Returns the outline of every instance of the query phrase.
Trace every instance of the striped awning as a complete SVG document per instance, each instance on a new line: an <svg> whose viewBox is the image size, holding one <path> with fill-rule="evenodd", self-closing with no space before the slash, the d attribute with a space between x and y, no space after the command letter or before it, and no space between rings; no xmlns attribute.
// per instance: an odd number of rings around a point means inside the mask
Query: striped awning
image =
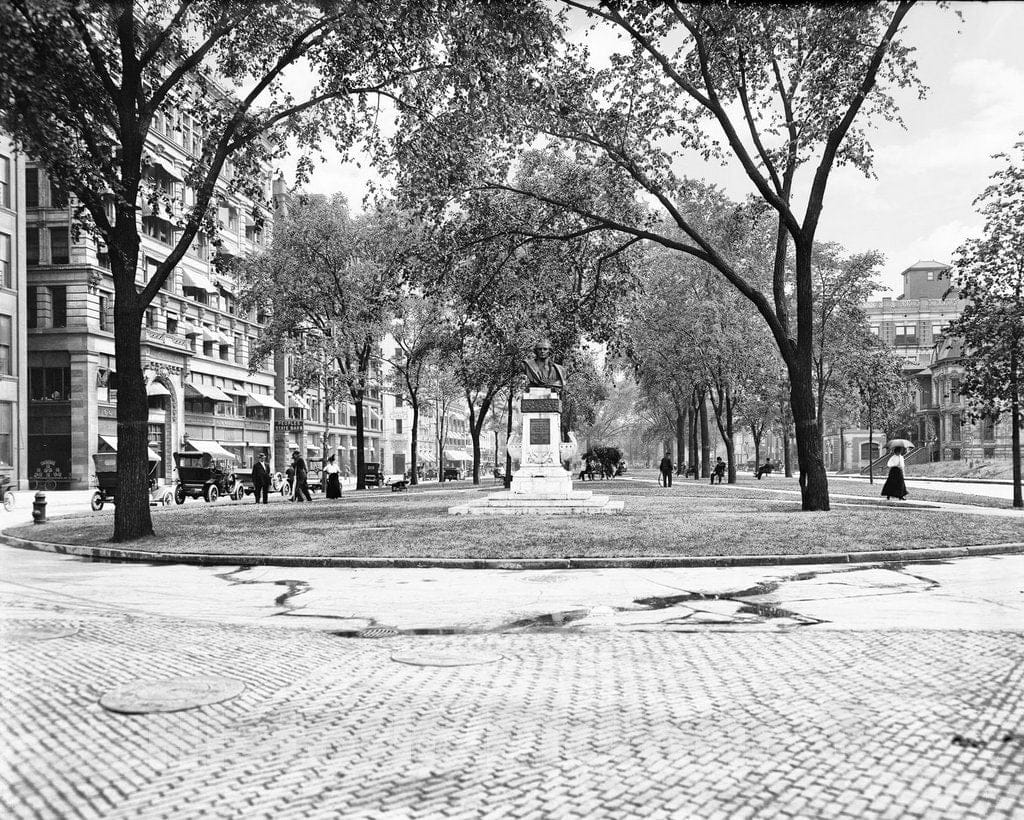
<svg viewBox="0 0 1024 820"><path fill-rule="evenodd" d="M99 435L100 447L101 451L105 446L111 452L116 453L118 449L118 438L114 436L109 436ZM147 447L147 457L150 462L156 461L160 461L160 456L151 448Z"/></svg>
<svg viewBox="0 0 1024 820"><path fill-rule="evenodd" d="M285 406L271 396L255 393L248 393L249 403L255 406L269 408L277 410L284 410Z"/></svg>
<svg viewBox="0 0 1024 820"><path fill-rule="evenodd" d="M170 392L163 384L156 380L152 380L146 384L146 391L148 396L169 396Z"/></svg>
<svg viewBox="0 0 1024 820"><path fill-rule="evenodd" d="M222 390L214 386L196 383L187 380L184 384L187 396L190 393L212 401L223 402L230 402L233 400Z"/></svg>
<svg viewBox="0 0 1024 820"><path fill-rule="evenodd" d="M182 269L182 278L183 286L190 287L206 291L207 293L216 294L218 289L207 277L202 274Z"/></svg>

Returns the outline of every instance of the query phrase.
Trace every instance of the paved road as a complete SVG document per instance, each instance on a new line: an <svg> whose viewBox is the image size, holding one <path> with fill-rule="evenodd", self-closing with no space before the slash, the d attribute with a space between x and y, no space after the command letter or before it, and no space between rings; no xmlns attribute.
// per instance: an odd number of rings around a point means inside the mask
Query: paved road
<svg viewBox="0 0 1024 820"><path fill-rule="evenodd" d="M849 817L1020 817L1024 809L1024 555L892 566L682 570L507 571L251 569L89 564L69 557L4 549L0 553L0 723L6 750L0 770L0 811L11 817ZM244 692L223 702L175 713L127 715L105 710L97 700L118 685L183 676L214 676L243 682ZM376 639L355 637L370 627L395 627L396 636ZM464 666L410 665L454 660Z"/></svg>

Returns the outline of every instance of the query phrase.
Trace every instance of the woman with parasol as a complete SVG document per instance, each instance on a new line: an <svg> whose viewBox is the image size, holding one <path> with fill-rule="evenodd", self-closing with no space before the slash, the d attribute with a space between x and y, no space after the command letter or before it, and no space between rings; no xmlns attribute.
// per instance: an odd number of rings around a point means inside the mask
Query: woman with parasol
<svg viewBox="0 0 1024 820"><path fill-rule="evenodd" d="M880 493L888 500L892 497L904 500L908 493L904 478L905 461L904 457L911 445L909 441L902 439L896 439L888 443L888 447L893 451L887 463L889 470L888 475Z"/></svg>

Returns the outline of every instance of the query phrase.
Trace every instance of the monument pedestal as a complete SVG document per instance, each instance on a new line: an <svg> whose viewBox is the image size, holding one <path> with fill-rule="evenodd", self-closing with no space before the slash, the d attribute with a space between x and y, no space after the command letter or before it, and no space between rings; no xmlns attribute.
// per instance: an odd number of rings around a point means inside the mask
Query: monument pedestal
<svg viewBox="0 0 1024 820"><path fill-rule="evenodd" d="M484 499L448 508L449 514L492 515L537 514L547 515L602 514L623 512L624 501L596 495L589 491L575 491L572 487L572 476L561 464L575 457L577 446L574 436L570 433L570 442L561 442L561 408L558 393L547 389L530 387L522 398L522 428L520 434L509 439L508 450L513 459L520 461L520 468L512 475L511 491L491 493Z"/></svg>

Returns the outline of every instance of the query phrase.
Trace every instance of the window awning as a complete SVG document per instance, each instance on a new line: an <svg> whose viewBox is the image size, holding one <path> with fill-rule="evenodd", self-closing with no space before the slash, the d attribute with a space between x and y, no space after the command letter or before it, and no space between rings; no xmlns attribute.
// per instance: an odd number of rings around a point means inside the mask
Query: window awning
<svg viewBox="0 0 1024 820"><path fill-rule="evenodd" d="M216 287L207 277L202 274L182 269L182 278L183 286L190 287L206 291L208 293L215 294L218 292Z"/></svg>
<svg viewBox="0 0 1024 820"><path fill-rule="evenodd" d="M219 330L215 331L216 341L221 345L233 345L233 340L228 336Z"/></svg>
<svg viewBox="0 0 1024 820"><path fill-rule="evenodd" d="M159 381L153 380L146 384L146 391L148 396L170 396L169 390L161 383Z"/></svg>
<svg viewBox="0 0 1024 820"><path fill-rule="evenodd" d="M213 331L208 328L204 327L200 329L201 331L202 338L204 342L211 341L209 342L218 341L218 335Z"/></svg>
<svg viewBox="0 0 1024 820"><path fill-rule="evenodd" d="M196 336L201 334L201 328L196 326L195 324L186 320L179 322L178 331L181 335L190 336Z"/></svg>
<svg viewBox="0 0 1024 820"><path fill-rule="evenodd" d="M116 453L118 448L118 438L114 436L110 436L98 435L101 451L105 445L112 452ZM149 461L160 461L160 456L151 448L147 446L147 456Z"/></svg>
<svg viewBox="0 0 1024 820"><path fill-rule="evenodd" d="M266 395L255 393L249 393L248 396L250 404L260 407L269 408L277 410L284 410L285 406L272 397Z"/></svg>
<svg viewBox="0 0 1024 820"><path fill-rule="evenodd" d="M306 401L300 396L292 394L289 397L289 402L292 406L297 407L301 409L308 409L308 405Z"/></svg>
<svg viewBox="0 0 1024 820"><path fill-rule="evenodd" d="M231 402L232 400L225 392L215 386L202 384L186 381L184 385L187 394L191 393L216 402Z"/></svg>
<svg viewBox="0 0 1024 820"><path fill-rule="evenodd" d="M206 453L216 459L225 459L236 460L237 456L225 449L219 442L212 440L187 439L185 442L185 450ZM238 446L244 446L243 443Z"/></svg>
<svg viewBox="0 0 1024 820"><path fill-rule="evenodd" d="M233 386L224 387L224 392L230 395L241 396L248 398L250 394L245 390L243 389L242 385L236 382Z"/></svg>
<svg viewBox="0 0 1024 820"><path fill-rule="evenodd" d="M178 182L185 182L184 176L167 160L156 160L150 159L147 164L153 167L159 168L166 175Z"/></svg>
<svg viewBox="0 0 1024 820"><path fill-rule="evenodd" d="M447 460L456 461L468 461L472 460L470 455L465 450L459 449L446 449L443 454Z"/></svg>

